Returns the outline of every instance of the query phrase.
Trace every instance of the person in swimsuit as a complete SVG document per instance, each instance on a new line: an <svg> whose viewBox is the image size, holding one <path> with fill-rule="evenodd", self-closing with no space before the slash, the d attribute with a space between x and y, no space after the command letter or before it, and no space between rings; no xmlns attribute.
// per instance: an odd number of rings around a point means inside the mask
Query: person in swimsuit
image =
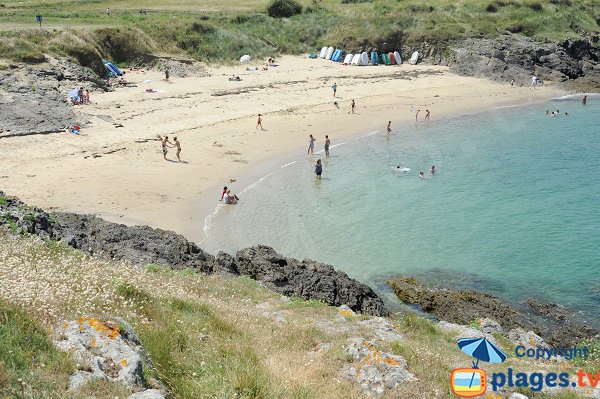
<svg viewBox="0 0 600 399"><path fill-rule="evenodd" d="M167 160L166 156L167 156L168 151L167 147L172 146L172 143L168 140L168 136L163 137L165 138L161 138L161 145L164 159ZM169 145L170 143L171 145Z"/></svg>
<svg viewBox="0 0 600 399"><path fill-rule="evenodd" d="M419 178L424 179L426 178L423 171L420 171L419 174Z"/></svg>
<svg viewBox="0 0 600 399"><path fill-rule="evenodd" d="M227 204L236 204L239 200L239 199L236 194L231 194L230 190L228 189L225 193L223 197L224 202Z"/></svg>
<svg viewBox="0 0 600 399"><path fill-rule="evenodd" d="M179 162L181 162L180 156L181 148L180 143L177 138L178 137L174 137L174 146L176 149L176 155Z"/></svg>
<svg viewBox="0 0 600 399"><path fill-rule="evenodd" d="M168 83L169 79L169 70L167 69L165 69L165 79Z"/></svg>
<svg viewBox="0 0 600 399"><path fill-rule="evenodd" d="M418 109L415 116L415 121L418 121L418 115L420 111L420 109Z"/></svg>
<svg viewBox="0 0 600 399"><path fill-rule="evenodd" d="M261 119L262 115L260 114L258 114L258 118L257 123L255 130L256 129L260 126L261 130L264 130L262 124L262 117Z"/></svg>
<svg viewBox="0 0 600 399"><path fill-rule="evenodd" d="M226 186L224 186L221 196L220 200L218 201L223 201L223 199L226 193L227 193L228 187Z"/></svg>
<svg viewBox="0 0 600 399"><path fill-rule="evenodd" d="M424 119L429 122L430 112L429 110L426 110L426 114Z"/></svg>
<svg viewBox="0 0 600 399"><path fill-rule="evenodd" d="M325 138L325 144L324 148L327 159L329 157L330 139L329 140L328 135L326 135Z"/></svg>
<svg viewBox="0 0 600 399"><path fill-rule="evenodd" d="M321 179L322 171L322 166L320 158L316 163L315 166L315 171L316 177L317 179Z"/></svg>
<svg viewBox="0 0 600 399"><path fill-rule="evenodd" d="M387 133L389 134L391 131L391 121L389 121L387 127Z"/></svg>
<svg viewBox="0 0 600 399"><path fill-rule="evenodd" d="M313 154L314 148L314 144L316 140L311 134L309 138L309 144L308 148L307 155Z"/></svg>
<svg viewBox="0 0 600 399"><path fill-rule="evenodd" d="M432 175L435 174L436 170L435 165L432 165L430 169L430 172Z"/></svg>
<svg viewBox="0 0 600 399"><path fill-rule="evenodd" d="M333 96L336 97L337 85L335 82L332 87L333 91Z"/></svg>
<svg viewBox="0 0 600 399"><path fill-rule="evenodd" d="M585 105L586 105L587 101L587 95L584 95L582 99L582 104Z"/></svg>
<svg viewBox="0 0 600 399"><path fill-rule="evenodd" d="M351 113L354 114L355 106L355 101L356 100L352 99L351 104Z"/></svg>

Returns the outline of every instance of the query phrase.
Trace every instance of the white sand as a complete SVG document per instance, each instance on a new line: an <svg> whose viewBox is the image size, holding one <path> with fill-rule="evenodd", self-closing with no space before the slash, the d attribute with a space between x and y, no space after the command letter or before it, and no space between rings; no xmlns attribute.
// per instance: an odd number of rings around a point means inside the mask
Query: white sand
<svg viewBox="0 0 600 399"><path fill-rule="evenodd" d="M251 172L267 159L295 151L305 153L309 133L317 138L316 149L321 149L325 133L336 143L344 136L378 130L384 135L388 119L396 130L414 122L414 109L421 109L420 118L425 117L425 109L432 111L430 124L441 123L441 117L475 112L497 106L538 101L565 94L551 85L534 90L454 75L447 68L423 65L364 67L344 66L327 61L293 57L279 59L280 66L266 71L248 72L242 67L210 68L210 77L163 80L163 74L156 72L133 72L126 75L127 80L138 84L138 88L120 88L110 93L92 93L92 105L76 107L78 111L91 115L91 124L83 129L84 137L64 133L1 139L2 169L0 173L0 189L45 209L97 214L109 220L130 224L144 224L177 231L197 240L206 215L217 203L221 186L228 185L237 193L244 188L240 182L229 183ZM155 140L158 134L178 137L182 145L182 163L174 162L175 154L173 150L167 155L171 162L163 160L159 142ZM262 113L265 131L255 130L257 113ZM124 127L118 128L96 116L107 115ZM351 98L357 100L356 114L349 115ZM227 81L232 74L241 75L243 82ZM335 81L338 86L337 99L333 99L331 86ZM157 89L159 93L145 93L146 88ZM334 108L333 101L339 101L340 109Z"/></svg>

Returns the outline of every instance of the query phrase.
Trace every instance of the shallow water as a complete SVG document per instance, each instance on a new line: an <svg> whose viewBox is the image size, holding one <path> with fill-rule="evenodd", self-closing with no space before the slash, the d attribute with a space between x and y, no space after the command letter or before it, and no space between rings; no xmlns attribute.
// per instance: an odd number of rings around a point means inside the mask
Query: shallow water
<svg viewBox="0 0 600 399"><path fill-rule="evenodd" d="M322 182L315 179L312 166L323 154L306 157L299 155L295 162L278 169L240 194L242 202L235 206L221 206L208 222L206 239L201 245L210 251L224 250L230 252L259 243L272 246L280 253L299 258L306 257L328 263L362 281L375 285L392 275L411 275L449 286L484 290L509 300L518 301L531 296L575 307L590 315L597 315L600 305L600 98L595 98L583 106L576 100L563 99L533 106L496 109L484 113L409 126L394 126L389 138L383 125L380 132L349 140L331 150L331 158L324 161ZM561 116L553 118L545 115L545 110L559 108ZM427 171L433 163L438 172L433 176ZM425 170L427 179L417 178L419 170ZM410 172L397 171L397 167L409 168Z"/></svg>

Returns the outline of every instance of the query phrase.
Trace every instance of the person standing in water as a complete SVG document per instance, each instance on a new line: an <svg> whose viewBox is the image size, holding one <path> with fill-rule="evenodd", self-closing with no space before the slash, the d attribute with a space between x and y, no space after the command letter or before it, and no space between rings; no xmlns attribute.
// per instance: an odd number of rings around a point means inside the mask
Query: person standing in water
<svg viewBox="0 0 600 399"><path fill-rule="evenodd" d="M390 134L391 130L391 121L388 121L387 129L387 133Z"/></svg>
<svg viewBox="0 0 600 399"><path fill-rule="evenodd" d="M168 136L164 136L164 138L161 138L159 135L159 137L161 141L161 145L164 159L167 160L166 156L167 156L169 146L172 146L172 143L168 140Z"/></svg>
<svg viewBox="0 0 600 399"><path fill-rule="evenodd" d="M176 149L176 155L179 162L181 162L180 155L181 151L181 147L180 143L177 138L178 137L174 137L174 146Z"/></svg>
<svg viewBox="0 0 600 399"><path fill-rule="evenodd" d="M429 122L430 112L429 110L426 110L425 118L424 119Z"/></svg>
<svg viewBox="0 0 600 399"><path fill-rule="evenodd" d="M582 102L583 105L586 105L587 101L587 95L584 95L581 102Z"/></svg>
<svg viewBox="0 0 600 399"><path fill-rule="evenodd" d="M316 161L315 167L315 171L316 177L317 179L321 179L322 171L322 164L320 159Z"/></svg>
<svg viewBox="0 0 600 399"><path fill-rule="evenodd" d="M327 159L328 157L329 159L330 138L329 140L328 135L326 135L325 138L325 144L324 148Z"/></svg>
<svg viewBox="0 0 600 399"><path fill-rule="evenodd" d="M314 150L314 144L316 140L313 136L312 133L309 137L309 144L307 152L307 155L309 155L313 154Z"/></svg>
<svg viewBox="0 0 600 399"><path fill-rule="evenodd" d="M337 85L334 81L333 87L332 85L333 92L333 96L336 97Z"/></svg>
<svg viewBox="0 0 600 399"><path fill-rule="evenodd" d="M258 118L256 128L254 129L258 129L259 126L262 129L260 130L264 130L263 126L262 125L262 117L261 119L262 115L260 114L258 114Z"/></svg>
<svg viewBox="0 0 600 399"><path fill-rule="evenodd" d="M432 165L430 169L430 173L433 175L435 174L436 170L435 165Z"/></svg>
<svg viewBox="0 0 600 399"><path fill-rule="evenodd" d="M418 115L420 111L420 109L418 109L415 115L415 121L418 121Z"/></svg>

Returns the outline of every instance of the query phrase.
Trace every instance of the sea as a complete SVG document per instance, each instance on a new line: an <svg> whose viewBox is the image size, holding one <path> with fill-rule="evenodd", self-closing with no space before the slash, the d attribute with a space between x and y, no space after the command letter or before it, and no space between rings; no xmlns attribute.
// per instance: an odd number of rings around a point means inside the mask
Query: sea
<svg viewBox="0 0 600 399"><path fill-rule="evenodd" d="M442 287L481 290L515 303L530 297L565 305L595 319L600 310L600 96L590 96L585 106L577 95L529 105L489 109L479 113L392 126L392 133L387 135L385 122L379 131L362 132L351 138L332 138L331 156L327 159L321 149L325 132L314 132L318 141L314 156L301 151L265 172L264 176L239 192L240 202L235 205L219 205L206 219L203 248L214 253L220 250L232 253L244 247L260 244L271 246L284 255L301 259L308 258L329 264L380 291L385 291L385 279L395 276L411 276ZM314 164L318 158L324 163L322 180L315 179ZM434 175L429 172L432 165L437 169ZM418 178L421 170L426 178Z"/></svg>

